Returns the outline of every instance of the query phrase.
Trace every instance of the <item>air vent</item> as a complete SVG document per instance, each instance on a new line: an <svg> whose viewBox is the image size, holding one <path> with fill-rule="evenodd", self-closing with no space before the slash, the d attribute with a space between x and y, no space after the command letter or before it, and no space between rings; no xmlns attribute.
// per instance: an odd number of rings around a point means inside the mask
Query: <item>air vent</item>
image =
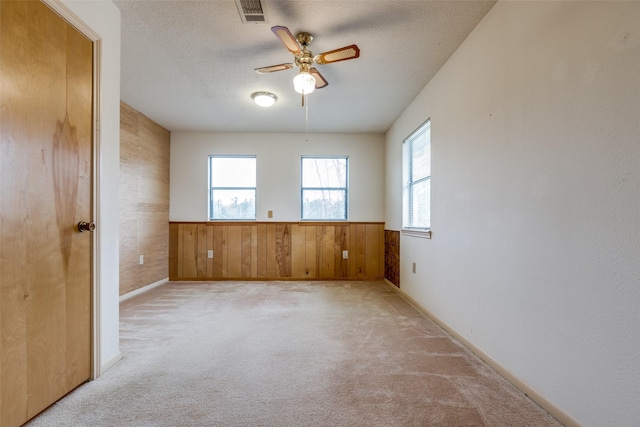
<svg viewBox="0 0 640 427"><path fill-rule="evenodd" d="M238 9L241 19L243 23L266 23L266 18L260 0L235 0L236 5Z"/></svg>

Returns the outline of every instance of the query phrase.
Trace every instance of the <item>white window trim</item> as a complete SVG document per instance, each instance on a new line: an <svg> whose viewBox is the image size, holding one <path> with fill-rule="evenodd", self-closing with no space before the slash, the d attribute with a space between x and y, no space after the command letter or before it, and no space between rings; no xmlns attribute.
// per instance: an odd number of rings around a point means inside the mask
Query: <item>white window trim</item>
<svg viewBox="0 0 640 427"><path fill-rule="evenodd" d="M300 222L342 222L349 221L349 156L345 155L324 156L322 155L302 155L300 162ZM311 187L303 187L303 168L304 158L308 159L312 158L319 159L344 159L346 163L345 167L346 167L345 187L338 187L334 188L324 187L329 190L340 190L344 189L345 195L345 217L337 219L309 218L303 218L303 205L304 201L303 196L305 189L309 190L315 188Z"/></svg>
<svg viewBox="0 0 640 427"><path fill-rule="evenodd" d="M208 221L212 222L214 221L225 222L242 221L246 222L257 221L257 199L258 195L257 184L257 155L248 155L240 154L242 155L214 154L210 154L208 157L208 202L207 200L208 208ZM213 158L254 158L256 162L256 187L248 187L245 189L254 189L255 194L254 205L255 210L253 218L240 219L242 218L235 219L231 218L213 218L212 201L212 192L214 187L212 185L212 175L211 166ZM218 187L221 189L225 187Z"/></svg>
<svg viewBox="0 0 640 427"><path fill-rule="evenodd" d="M402 171L402 179L403 183L402 194L402 223L401 234L405 236L428 239L432 239L432 231L431 227L427 228L415 227L405 227L405 220L406 210L405 201L405 189L408 184L405 180L405 169L407 160L404 153L405 148L404 144L418 132L428 123L430 130L431 124L431 118L428 118L423 122L408 136L403 141L402 148L403 152L402 157L403 166ZM430 173L429 180L431 181L432 176ZM431 218L429 218L429 222L431 223ZM430 147L431 145L431 141L429 141ZM429 202L431 202L430 198Z"/></svg>
<svg viewBox="0 0 640 427"><path fill-rule="evenodd" d="M405 236L420 238L427 239L431 239L432 237L432 233L431 229L420 229L404 228L401 230L401 234Z"/></svg>

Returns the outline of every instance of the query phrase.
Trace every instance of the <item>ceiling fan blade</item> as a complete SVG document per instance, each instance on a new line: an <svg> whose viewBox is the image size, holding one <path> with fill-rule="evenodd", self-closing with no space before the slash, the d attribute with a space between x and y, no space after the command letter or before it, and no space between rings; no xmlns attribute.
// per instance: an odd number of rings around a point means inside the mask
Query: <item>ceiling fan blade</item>
<svg viewBox="0 0 640 427"><path fill-rule="evenodd" d="M257 68L254 70L261 74L268 73L285 70L295 67L293 63L283 63L285 64L281 64L264 67Z"/></svg>
<svg viewBox="0 0 640 427"><path fill-rule="evenodd" d="M271 28L271 29L274 34L279 38L284 45L292 54L297 55L302 53L302 49L296 39L291 33L287 27L281 26L275 26Z"/></svg>
<svg viewBox="0 0 640 427"><path fill-rule="evenodd" d="M324 64L342 61L352 59L358 58L360 55L360 51L357 45L350 45L334 50L326 52L319 54L314 58L314 62L318 64Z"/></svg>
<svg viewBox="0 0 640 427"><path fill-rule="evenodd" d="M316 68L310 68L309 73L314 77L316 82L315 87L316 89L320 89L328 85L328 83Z"/></svg>

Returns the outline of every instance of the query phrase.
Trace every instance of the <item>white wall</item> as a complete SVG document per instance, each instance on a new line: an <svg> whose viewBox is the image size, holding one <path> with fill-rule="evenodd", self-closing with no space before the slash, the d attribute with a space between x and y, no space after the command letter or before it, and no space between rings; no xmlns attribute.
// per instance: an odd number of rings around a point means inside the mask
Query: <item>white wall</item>
<svg viewBox="0 0 640 427"><path fill-rule="evenodd" d="M98 211L94 217L98 228L96 234L98 241L99 252L96 264L99 287L98 291L100 304L96 308L99 318L99 341L97 345L99 355L96 376L120 359L119 342L119 219L118 211L119 193L120 71L120 10L110 1L79 1L63 0L62 4L100 38L101 45L100 72L101 83L99 112L100 134L98 177L99 194Z"/></svg>
<svg viewBox="0 0 640 427"><path fill-rule="evenodd" d="M214 154L257 155L257 221L300 221L300 155L349 155L349 221L384 221L384 195L382 190L384 183L384 134L310 134L308 143L305 134L283 133L216 133L172 132L171 141L170 221L208 221L208 156ZM267 210L273 210L273 219L267 219Z"/></svg>
<svg viewBox="0 0 640 427"><path fill-rule="evenodd" d="M640 164L640 2L499 2L390 129L386 137L386 228L401 229L401 145L404 138L430 116L432 135L432 240L401 237L401 289L463 337L578 422L586 426L637 426L640 419ZM417 273L411 273L411 262L417 262Z"/></svg>

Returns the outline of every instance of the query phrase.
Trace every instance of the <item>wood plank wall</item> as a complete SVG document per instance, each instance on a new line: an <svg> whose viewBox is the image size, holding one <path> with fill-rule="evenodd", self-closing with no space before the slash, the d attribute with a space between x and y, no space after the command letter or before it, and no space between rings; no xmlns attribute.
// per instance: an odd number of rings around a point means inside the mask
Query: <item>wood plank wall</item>
<svg viewBox="0 0 640 427"><path fill-rule="evenodd" d="M212 280L249 279L271 280L352 279L379 279L384 277L384 223L374 223L332 222L328 223L286 222L170 222L169 280ZM348 250L348 259L343 259L342 252ZM208 258L209 250L213 250L213 258Z"/></svg>
<svg viewBox="0 0 640 427"><path fill-rule="evenodd" d="M125 103L121 101L120 172L120 295L124 294L164 279L168 278L169 246L169 231L167 225L169 218L170 133L165 129ZM139 255L144 255L144 264L139 266Z"/></svg>
<svg viewBox="0 0 640 427"><path fill-rule="evenodd" d="M399 288L400 286L400 231L392 230L385 230L385 278L390 282Z"/></svg>

